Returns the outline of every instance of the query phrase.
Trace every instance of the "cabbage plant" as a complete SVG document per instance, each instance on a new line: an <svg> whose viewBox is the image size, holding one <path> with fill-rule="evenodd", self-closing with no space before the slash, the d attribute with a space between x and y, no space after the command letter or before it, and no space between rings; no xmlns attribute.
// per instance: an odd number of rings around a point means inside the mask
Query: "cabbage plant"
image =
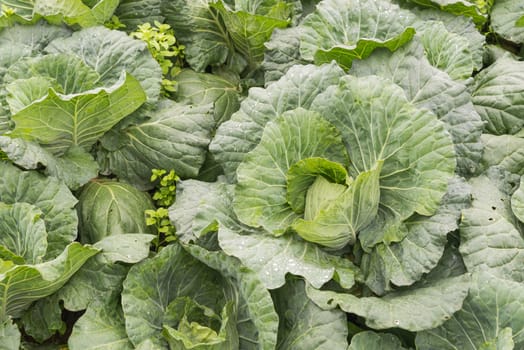
<svg viewBox="0 0 524 350"><path fill-rule="evenodd" d="M0 349L227 350L520 349L524 347L524 152L524 5L517 1L409 0L38 0L0 2L0 199Z"/></svg>

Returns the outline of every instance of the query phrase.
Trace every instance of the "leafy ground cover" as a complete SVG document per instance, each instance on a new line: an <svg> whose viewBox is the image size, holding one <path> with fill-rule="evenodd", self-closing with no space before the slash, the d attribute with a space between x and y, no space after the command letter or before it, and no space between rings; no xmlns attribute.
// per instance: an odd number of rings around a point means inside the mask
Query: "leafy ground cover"
<svg viewBox="0 0 524 350"><path fill-rule="evenodd" d="M524 2L509 0L168 0L16 0L0 2L0 349L142 350L179 349L286 349L373 350L406 349L517 350L524 346Z"/></svg>

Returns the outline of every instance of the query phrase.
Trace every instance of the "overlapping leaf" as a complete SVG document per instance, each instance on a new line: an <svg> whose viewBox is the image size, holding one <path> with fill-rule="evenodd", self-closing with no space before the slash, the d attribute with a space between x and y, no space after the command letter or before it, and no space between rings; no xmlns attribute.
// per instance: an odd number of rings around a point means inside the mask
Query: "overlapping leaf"
<svg viewBox="0 0 524 350"><path fill-rule="evenodd" d="M350 68L353 60L367 58L376 48L385 47L394 51L409 41L416 32L412 26L413 17L411 13L402 9L388 1L379 0L371 2L356 0L349 1L335 0L325 0L320 2L315 11L302 22L300 36L300 51L302 58L317 63L325 63L334 60L346 70Z"/></svg>
<svg viewBox="0 0 524 350"><path fill-rule="evenodd" d="M524 311L523 288L521 284L500 278L486 272L480 272L473 276L471 290L461 310L454 314L448 321L438 328L418 333L416 339L417 349L428 350L437 348L443 350L460 349L471 350L492 348L497 349L519 349L524 342ZM501 346L504 342L507 346Z"/></svg>
<svg viewBox="0 0 524 350"><path fill-rule="evenodd" d="M138 112L140 117L143 121L128 126L120 130L113 130L101 140L104 148L103 157L107 159L109 169L122 179L134 184L140 188L152 188L150 178L152 169L174 169L179 177L195 177L198 173L205 160L208 146L215 123L213 116L213 111L210 105L195 106L175 103L167 100L158 105L158 109L150 111L146 109Z"/></svg>
<svg viewBox="0 0 524 350"><path fill-rule="evenodd" d="M240 110L232 115L231 120L221 125L210 145L210 149L223 168L228 180L236 179L236 169L247 153L253 149L259 143L265 124L274 119L284 112L300 107L308 109L318 93L337 82L339 77L343 75L343 71L334 64L318 66L313 65L292 67L279 81L272 84L266 89L254 88L250 89L248 97L241 103Z"/></svg>

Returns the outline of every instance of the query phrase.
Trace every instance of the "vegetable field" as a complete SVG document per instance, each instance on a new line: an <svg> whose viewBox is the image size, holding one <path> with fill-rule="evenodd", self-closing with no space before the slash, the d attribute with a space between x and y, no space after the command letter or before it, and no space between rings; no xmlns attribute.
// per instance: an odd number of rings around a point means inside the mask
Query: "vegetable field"
<svg viewBox="0 0 524 350"><path fill-rule="evenodd" d="M524 350L524 0L4 0L0 6L0 350L36 349L77 350L272 350Z"/></svg>

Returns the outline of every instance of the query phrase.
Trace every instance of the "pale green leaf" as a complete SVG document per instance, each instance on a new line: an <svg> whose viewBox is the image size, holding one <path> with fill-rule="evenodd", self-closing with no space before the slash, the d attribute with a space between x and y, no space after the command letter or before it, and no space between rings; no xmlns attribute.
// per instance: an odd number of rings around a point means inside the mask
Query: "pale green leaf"
<svg viewBox="0 0 524 350"><path fill-rule="evenodd" d="M301 57L307 60L314 60L316 64L329 62L334 60L346 70L350 68L354 59L366 59L377 47L385 47L392 51L394 51L411 40L415 32L411 25L414 19L412 14L387 1L381 0L370 2L356 0L352 1L338 0L324 0L319 3L315 11L311 14L301 23L300 44Z"/></svg>
<svg viewBox="0 0 524 350"><path fill-rule="evenodd" d="M251 88L248 97L241 103L240 110L233 115L230 121L223 123L219 128L209 147L216 159L222 166L228 179L232 181L236 178L236 169L247 153L253 149L260 141L266 123L280 116L283 112L301 107L307 109L311 106L311 103L317 94L323 91L329 86L337 83L339 78L344 73L335 63L318 67L313 65L292 67L279 81L269 85L267 89Z"/></svg>
<svg viewBox="0 0 524 350"><path fill-rule="evenodd" d="M161 5L166 2L162 0L121 0L119 5L114 13L122 23L126 26L124 29L129 32L133 31L140 25L144 23L153 23L156 21L164 23L163 8ZM173 3L171 0L167 5ZM177 39L179 36L177 30Z"/></svg>
<svg viewBox="0 0 524 350"><path fill-rule="evenodd" d="M83 62L97 71L104 86L109 86L119 82L123 70L136 79L147 95L147 101L153 103L159 99L162 72L159 65L152 56L144 42L133 39L123 32L114 30L110 30L104 27L98 26L77 31L69 38L53 40L44 50L48 53L64 53L78 56Z"/></svg>
<svg viewBox="0 0 524 350"><path fill-rule="evenodd" d="M405 223L408 233L402 241L389 244L381 243L375 246L371 252L363 255L361 266L366 277L366 285L377 294L381 295L397 286L405 286L413 284L421 278L424 273L430 272L442 258L446 243L448 234L458 229L461 211L470 204L471 191L469 186L463 179L455 178L449 182L448 190L435 214L429 217L416 215L408 219Z"/></svg>
<svg viewBox="0 0 524 350"><path fill-rule="evenodd" d="M300 57L300 27L289 27L291 28L279 29L275 29L269 41L265 43L266 50L264 54L264 60L262 64L264 71L265 82L266 86L270 83L279 80L289 69L295 65L302 65L308 63Z"/></svg>
<svg viewBox="0 0 524 350"><path fill-rule="evenodd" d="M515 135L501 135L497 136L488 134L483 134L481 138L484 145L484 150L482 158L482 164L485 169L495 166L502 168L509 172L521 175L524 175L524 139Z"/></svg>
<svg viewBox="0 0 524 350"><path fill-rule="evenodd" d="M207 149L215 123L213 119L213 110L210 105L197 106L181 104L166 100L159 104L156 110L139 112L144 121L130 125L120 130L114 130L108 133L102 140L102 145L105 149L104 155L107 160L109 170L123 180L129 182L142 189L148 189L153 187L150 178L152 169L174 169L177 175L183 178L196 177L205 160Z"/></svg>
<svg viewBox="0 0 524 350"><path fill-rule="evenodd" d="M84 92L100 85L99 79L100 75L91 67L86 64L77 56L70 54L59 53L36 57L27 58L12 65L4 78L5 82L9 83L8 88L12 95L16 97L15 93L25 93L16 88L17 81L38 77L49 79L53 84L49 87L59 86L59 92L65 94L74 94ZM11 109L13 114L31 103L25 103L22 108L14 109L10 103Z"/></svg>
<svg viewBox="0 0 524 350"><path fill-rule="evenodd" d="M289 273L303 277L314 286L319 288L334 277L345 287L350 288L354 283L354 279L358 272L355 266L348 260L325 252L315 245L296 238L294 235L285 235L277 238L263 232L246 229L242 230L220 227L218 234L219 243L221 247L228 255L232 255L240 259L244 265L258 273L259 277L268 289L280 288L285 282L285 275Z"/></svg>
<svg viewBox="0 0 524 350"><path fill-rule="evenodd" d="M494 1L476 0L409 0L409 1L419 5L431 8L436 8L448 12L457 16L462 16L471 17L475 24L480 27L486 22L488 17L487 15L490 9L490 4Z"/></svg>
<svg viewBox="0 0 524 350"><path fill-rule="evenodd" d="M461 310L454 314L451 319L438 328L418 333L416 337L416 343L417 349L424 350L440 349L445 350L475 350L486 349L486 345L499 343L501 345L511 343L511 339L508 339L508 328L512 329L514 349L520 349L524 344L524 289L521 283L505 280L486 272L481 272L473 275L471 290ZM506 350L511 350L513 347L504 347L487 347L487 349Z"/></svg>
<svg viewBox="0 0 524 350"><path fill-rule="evenodd" d="M47 95L50 88L54 89L56 91L61 92L61 86L49 78L40 76L36 76L26 79L22 79L16 80L11 83L6 85L5 88L7 95L5 99L11 113L12 114L17 113L34 102L39 100Z"/></svg>
<svg viewBox="0 0 524 350"><path fill-rule="evenodd" d="M359 298L355 295L330 291L318 290L309 286L306 289L308 296L323 309L332 309L338 306L346 312L358 315L365 318L367 326L376 329L399 328L411 331L419 331L436 327L452 317L454 313L461 309L463 302L467 295L470 284L470 275L463 275L457 277L447 278L430 283L403 289L387 294L382 297L365 297Z"/></svg>
<svg viewBox="0 0 524 350"><path fill-rule="evenodd" d="M431 25L435 22L442 22L449 33L457 34L468 41L469 50L472 55L475 70L478 71L482 69L484 65L483 58L486 41L486 37L481 34L470 17L458 16L448 12L441 11L435 8L413 8L412 11L416 14L418 19L414 25L416 29L417 33L423 31L427 24ZM450 39L454 37L451 35Z"/></svg>
<svg viewBox="0 0 524 350"><path fill-rule="evenodd" d="M46 18L49 22L59 23L62 19L69 24L78 24L85 27L97 24L96 21L92 15L89 7L84 4L81 0L56 0L52 1L38 0L12 0L4 5L14 10L16 18L23 22L33 22L42 17Z"/></svg>
<svg viewBox="0 0 524 350"><path fill-rule="evenodd" d="M424 47L426 56L431 65L447 73L453 80L465 80L471 77L474 69L474 59L467 39L461 35L449 32L443 22L428 22L420 35L422 43Z"/></svg>
<svg viewBox="0 0 524 350"><path fill-rule="evenodd" d="M61 288L71 277L89 258L98 253L97 249L90 247L81 245L75 242L66 247L64 251L56 259L35 265L14 265L9 262L2 262L0 278L0 291L2 296L0 299L0 306L3 311L0 317L3 318L10 314L13 317L20 317L22 312L30 306L32 302L52 294Z"/></svg>
<svg viewBox="0 0 524 350"><path fill-rule="evenodd" d="M212 103L216 127L230 118L233 113L237 111L240 105L240 89L238 83L217 75L202 73L197 73L191 70L184 70L176 76L177 88L177 98L181 100L186 101L194 105L204 105Z"/></svg>
<svg viewBox="0 0 524 350"><path fill-rule="evenodd" d="M9 205L0 202L0 258L6 260L13 260L15 256L18 264L36 264L42 262L47 250L47 234L43 217L43 213L36 206L26 203L16 203ZM14 257L9 255L14 254Z"/></svg>
<svg viewBox="0 0 524 350"><path fill-rule="evenodd" d="M339 310L323 310L313 303L306 294L304 281L297 279L289 279L284 286L272 292L275 302L275 306L280 318L280 322L278 343L276 349L281 350L319 350L346 349L348 345L347 338L348 331L347 326L346 315Z"/></svg>
<svg viewBox="0 0 524 350"><path fill-rule="evenodd" d="M36 143L17 138L12 138L5 136L0 136L0 148L9 158L15 164L26 169L40 169L44 174L55 177L63 181L71 190L75 190L85 184L90 180L98 176L98 165L91 154L79 147L73 147L69 149L61 156L56 156L51 153ZM41 169L43 165L46 169Z"/></svg>
<svg viewBox="0 0 524 350"><path fill-rule="evenodd" d="M42 22L31 26L25 26L17 25L5 29L0 32L0 78L8 71L9 66L15 63L24 57L35 56L40 52L52 41L57 38L70 36L71 31L63 27L49 25Z"/></svg>
<svg viewBox="0 0 524 350"><path fill-rule="evenodd" d="M470 179L473 198L472 207L464 210L462 214L462 221L460 225L460 235L461 239L460 252L469 271L475 271L479 269L488 270L500 277L514 280L520 282L524 281L524 240L516 224L517 220L513 218L510 199L508 195L500 191L497 183L485 176Z"/></svg>
<svg viewBox="0 0 524 350"><path fill-rule="evenodd" d="M122 290L122 284L130 268L124 264L118 263L108 263L106 259L100 253L94 257L88 260L56 294L57 298L62 301L65 309L75 312L85 310L93 303L101 303L119 296Z"/></svg>
<svg viewBox="0 0 524 350"><path fill-rule="evenodd" d="M475 78L472 95L474 104L477 111L486 123L485 130L489 133L497 135L508 134L514 134L521 130L524 126L524 87L524 62L518 61L508 56L501 58L474 77Z"/></svg>
<svg viewBox="0 0 524 350"><path fill-rule="evenodd" d="M351 338L351 343L348 350L407 350L402 345L400 341L397 337L392 334L388 333L378 333L370 331L364 331L358 333Z"/></svg>
<svg viewBox="0 0 524 350"><path fill-rule="evenodd" d="M264 13L263 9L259 8L252 8L250 12L244 10L234 11L228 8L222 0L217 2L210 2L210 6L218 11L229 34L236 51L240 53L247 62L249 70L255 70L263 60L265 48L263 44L271 38L272 31L276 28L286 28L289 24L290 12L286 11L278 13ZM281 5L285 2L279 2ZM243 70L238 70L239 73Z"/></svg>
<svg viewBox="0 0 524 350"><path fill-rule="evenodd" d="M154 228L146 226L145 217L145 211L150 209L154 210L154 206L150 197L147 193L141 192L132 186L128 184L107 180L97 180L89 183L84 187L79 197L78 211L79 215L80 229L80 237L82 242L91 243L95 243L107 236L115 234L138 233L155 233Z"/></svg>
<svg viewBox="0 0 524 350"><path fill-rule="evenodd" d="M15 128L11 133L11 137L18 137L30 140L34 140L55 154L64 154L70 147L79 146L89 151L91 147L101 136L122 119L135 110L145 101L146 97L138 81L128 74L124 74L115 85L109 88L101 88L88 91L80 94L66 95L59 94L50 88L46 97L31 104L11 117L16 124Z"/></svg>
<svg viewBox="0 0 524 350"><path fill-rule="evenodd" d="M77 236L78 217L74 208L78 201L63 183L52 177L46 177L35 171L22 171L18 168L6 162L0 162L0 172L2 176L0 180L0 201L8 204L21 203L25 203L32 204L42 212L47 234L47 241L48 245L45 260L54 258L60 254L68 244L75 240Z"/></svg>
<svg viewBox="0 0 524 350"><path fill-rule="evenodd" d="M348 179L348 175L345 168L342 164L330 161L323 158L313 157L301 160L292 165L287 173L287 200L292 209L297 213L303 213L308 220L314 218L318 212L323 206L323 201L329 202L337 197L346 187ZM316 189L309 190L314 184ZM307 200L306 197L315 197Z"/></svg>
<svg viewBox="0 0 524 350"><path fill-rule="evenodd" d="M0 344L0 350L19 350L20 346L21 334L16 324L12 320L8 319L1 322L0 327L0 337L1 341Z"/></svg>
<svg viewBox="0 0 524 350"><path fill-rule="evenodd" d="M59 298L56 292L55 294L45 298L37 300L21 317L21 322L24 328L24 333L29 335L38 342L42 343L56 334L65 332L67 325L62 319L62 308L59 303Z"/></svg>
<svg viewBox="0 0 524 350"><path fill-rule="evenodd" d="M524 3L519 1L505 0L498 0L495 1L491 11L491 24L495 33L499 34L502 38L520 44L524 44Z"/></svg>
<svg viewBox="0 0 524 350"><path fill-rule="evenodd" d="M218 182L210 183L191 179L179 182L177 185L177 199L173 205L169 208L169 216L173 224L176 228L177 236L185 243L199 238L210 230L218 230L216 226L218 221L227 226L235 225L235 219L231 217L232 213L231 204L234 189L232 185L228 185L222 182Z"/></svg>
<svg viewBox="0 0 524 350"><path fill-rule="evenodd" d="M71 334L68 340L68 346L70 350L130 350L134 349L126 334L125 325L125 321L121 307L118 302L118 299L112 299L108 301L101 301L90 304L85 313L75 323Z"/></svg>
<svg viewBox="0 0 524 350"><path fill-rule="evenodd" d="M122 262L132 264L137 263L149 256L149 250L151 241L155 238L156 235L135 233L130 233L126 234L113 234L102 239L94 244L95 247L101 250L99 257L105 261L111 263Z"/></svg>
<svg viewBox="0 0 524 350"><path fill-rule="evenodd" d="M209 65L219 65L225 63L229 55L231 55L233 50L233 43L216 8L210 6L213 1L207 0L183 0L181 1L170 1L166 3L161 14L166 17L166 22L174 28L177 37L186 48L185 51L186 59L189 64L195 71L200 72L204 71Z"/></svg>
<svg viewBox="0 0 524 350"><path fill-rule="evenodd" d="M293 230L300 236L307 241L316 243L330 248L339 249L343 248L346 244L352 244L356 241L357 233L374 219L377 214L378 210L380 195L379 178L382 165L382 161L378 161L376 166L368 171L361 172L349 185L337 198L329 198L327 205L319 210L316 216L309 218L307 210L304 217L305 220L299 219L292 225ZM318 199L308 197L306 201ZM309 191L314 190L312 185Z"/></svg>
<svg viewBox="0 0 524 350"><path fill-rule="evenodd" d="M519 188L514 192L511 198L511 207L514 214L521 222L524 222L524 177L521 177Z"/></svg>

